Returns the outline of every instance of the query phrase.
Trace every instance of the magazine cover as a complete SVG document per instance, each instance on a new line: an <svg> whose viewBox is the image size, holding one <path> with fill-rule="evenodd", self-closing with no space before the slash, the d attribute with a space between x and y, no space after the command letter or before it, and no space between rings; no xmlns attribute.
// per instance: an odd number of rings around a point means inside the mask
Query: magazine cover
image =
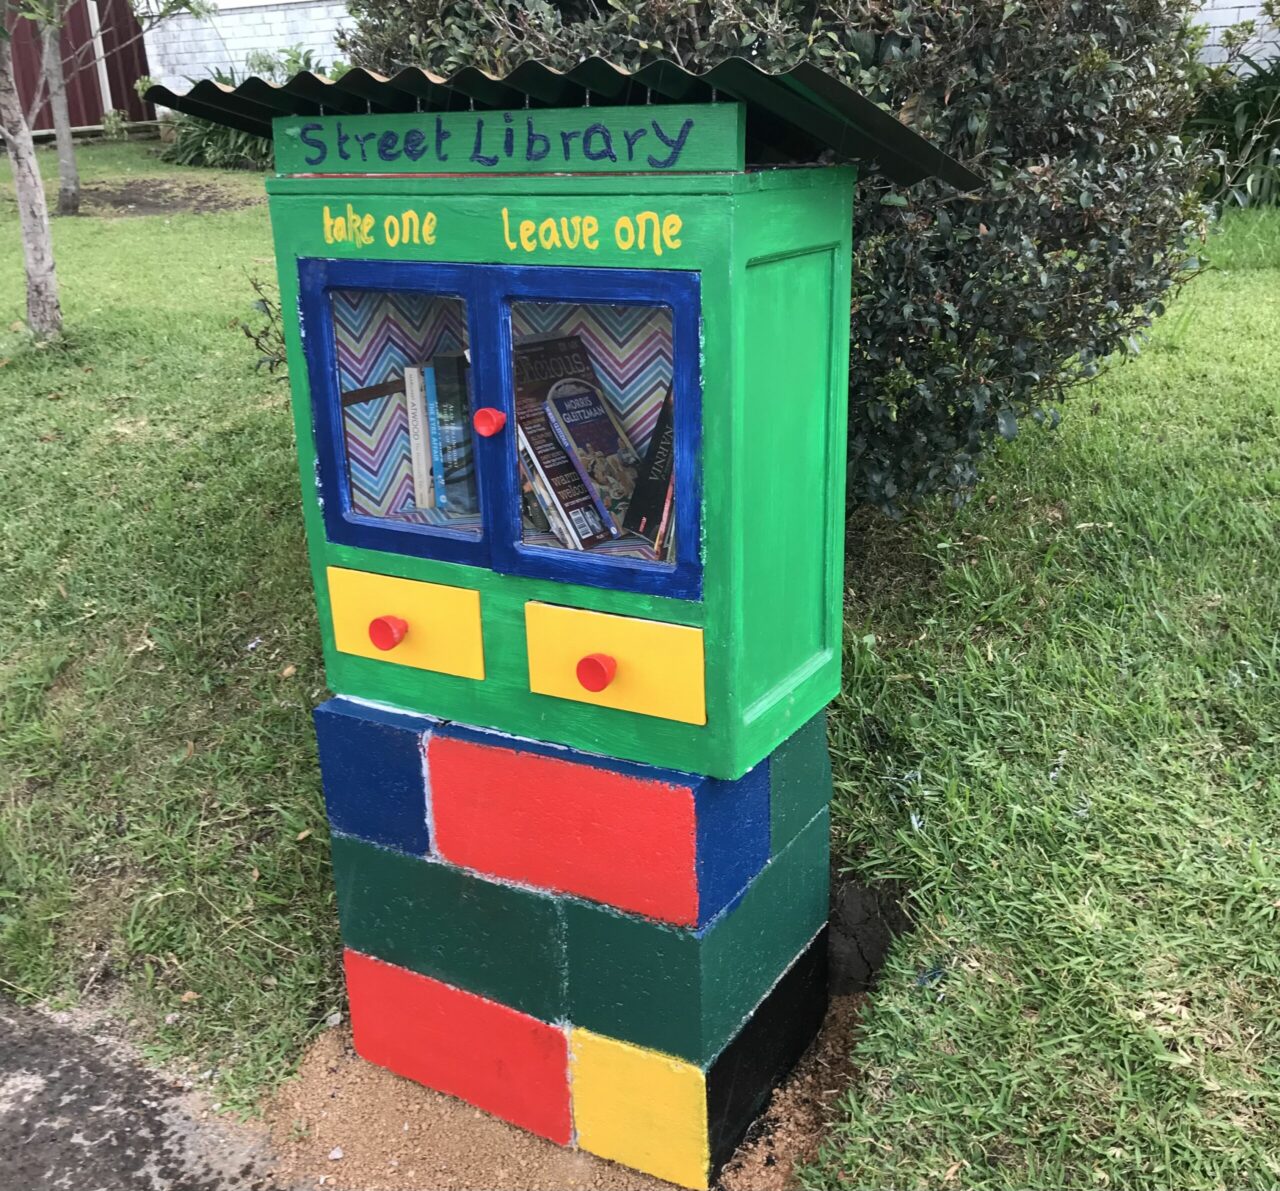
<svg viewBox="0 0 1280 1191"><path fill-rule="evenodd" d="M517 345L514 350L515 408L520 446L537 473L528 477L538 498L550 497L551 507L545 509L553 532L573 538L563 542L570 549L588 549L616 535L618 530L602 517L592 492L585 485L576 464L556 436L549 421L546 406L547 393L557 381L591 368L584 349L576 336L562 339L535 341Z"/></svg>
<svg viewBox="0 0 1280 1191"><path fill-rule="evenodd" d="M555 433L575 464L601 515L616 536L620 531L636 484L638 457L624 431L615 419L607 399L597 385L584 378L573 377L557 381L549 389L546 403L549 420Z"/></svg>

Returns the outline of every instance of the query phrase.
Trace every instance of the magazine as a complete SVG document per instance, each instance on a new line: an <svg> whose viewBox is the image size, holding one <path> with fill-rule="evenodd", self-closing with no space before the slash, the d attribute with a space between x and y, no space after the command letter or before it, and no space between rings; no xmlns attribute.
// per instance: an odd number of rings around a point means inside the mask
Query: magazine
<svg viewBox="0 0 1280 1191"><path fill-rule="evenodd" d="M551 384L546 396L546 410L551 427L577 469L603 520L615 537L619 535L635 488L639 462L636 452L613 413L611 405L601 390L593 370L589 375L566 377ZM580 344L573 351L586 355ZM576 338L564 342L578 342Z"/></svg>
<svg viewBox="0 0 1280 1191"><path fill-rule="evenodd" d="M549 389L568 376L593 374L585 350L577 337L519 343L514 349L514 381L518 447L523 470L544 509L552 531L569 549L586 550L618 534L617 528L602 516L594 496L584 483L576 462L556 436L549 421L546 402Z"/></svg>

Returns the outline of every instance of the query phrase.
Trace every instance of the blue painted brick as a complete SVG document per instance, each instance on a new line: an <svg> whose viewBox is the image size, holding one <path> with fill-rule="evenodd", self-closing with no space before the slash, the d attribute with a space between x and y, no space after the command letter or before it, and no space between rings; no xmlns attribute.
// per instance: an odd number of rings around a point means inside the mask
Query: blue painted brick
<svg viewBox="0 0 1280 1191"><path fill-rule="evenodd" d="M321 772L329 821L333 830L409 854L426 855L430 848L428 805L422 746L429 720L335 697L314 710Z"/></svg>

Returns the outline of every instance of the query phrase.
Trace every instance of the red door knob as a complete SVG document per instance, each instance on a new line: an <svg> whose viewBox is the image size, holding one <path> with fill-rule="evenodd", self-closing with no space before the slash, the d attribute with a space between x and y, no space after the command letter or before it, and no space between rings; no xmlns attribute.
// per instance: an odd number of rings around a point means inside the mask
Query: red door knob
<svg viewBox="0 0 1280 1191"><path fill-rule="evenodd" d="M483 407L476 410L473 416L473 425L478 434L486 438L494 435L501 431L506 422L506 415L502 410L491 407Z"/></svg>
<svg viewBox="0 0 1280 1191"><path fill-rule="evenodd" d="M392 649L402 641L408 632L408 624L404 619L390 615L375 617L369 624L369 637L373 645L379 650L388 651Z"/></svg>
<svg viewBox="0 0 1280 1191"><path fill-rule="evenodd" d="M610 685L616 675L617 662L611 655L596 653L585 656L577 662L576 673L578 681L585 689L594 693L602 691Z"/></svg>

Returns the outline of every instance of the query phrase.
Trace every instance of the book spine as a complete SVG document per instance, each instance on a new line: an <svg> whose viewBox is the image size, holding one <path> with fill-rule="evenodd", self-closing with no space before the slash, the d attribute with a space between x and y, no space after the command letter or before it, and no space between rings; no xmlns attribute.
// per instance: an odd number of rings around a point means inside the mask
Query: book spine
<svg viewBox="0 0 1280 1191"><path fill-rule="evenodd" d="M422 370L424 379L434 486L434 504L442 508L447 507L448 501L445 483L442 439L438 395L434 367L427 367Z"/></svg>
<svg viewBox="0 0 1280 1191"><path fill-rule="evenodd" d="M620 528L611 511L603 499L594 481L582 462L572 436L562 422L559 412L551 401L546 401L544 405L547 420L553 434L579 476L602 522L612 537L619 537Z"/></svg>
<svg viewBox="0 0 1280 1191"><path fill-rule="evenodd" d="M555 491L543 469L523 426L519 426L517 437L518 449L536 495L554 532L569 549L580 550L584 549L582 541L573 529L571 521L555 495Z"/></svg>
<svg viewBox="0 0 1280 1191"><path fill-rule="evenodd" d="M419 370L410 366L404 374L404 392L409 439L411 470L414 488L414 504L419 509L433 508L435 504L435 495L433 487L431 455L433 439L427 423L425 391L433 386L430 368Z"/></svg>
<svg viewBox="0 0 1280 1191"><path fill-rule="evenodd" d="M669 556L672 531L674 527L671 520L673 509L674 483L674 475L670 475L663 505L661 519L655 539L655 550L660 561L666 561Z"/></svg>

